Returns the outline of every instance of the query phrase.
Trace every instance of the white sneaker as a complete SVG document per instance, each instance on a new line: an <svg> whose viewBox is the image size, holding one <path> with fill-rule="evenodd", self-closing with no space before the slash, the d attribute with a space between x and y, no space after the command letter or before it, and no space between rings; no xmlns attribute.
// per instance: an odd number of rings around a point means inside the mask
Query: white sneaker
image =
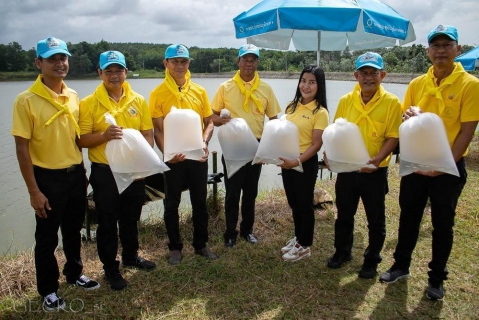
<svg viewBox="0 0 479 320"><path fill-rule="evenodd" d="M66 306L66 304L63 298L59 297L56 292L52 292L54 293L48 294L49 295L43 297L43 309L46 311L56 311L64 309Z"/></svg>
<svg viewBox="0 0 479 320"><path fill-rule="evenodd" d="M296 243L294 247L288 252L282 256L282 260L285 261L294 262L302 259L311 255L311 251L309 247L304 248L298 243Z"/></svg>
<svg viewBox="0 0 479 320"><path fill-rule="evenodd" d="M295 237L291 239L286 243L286 246L282 247L281 250L281 254L284 254L288 252L294 247L297 242L297 238Z"/></svg>

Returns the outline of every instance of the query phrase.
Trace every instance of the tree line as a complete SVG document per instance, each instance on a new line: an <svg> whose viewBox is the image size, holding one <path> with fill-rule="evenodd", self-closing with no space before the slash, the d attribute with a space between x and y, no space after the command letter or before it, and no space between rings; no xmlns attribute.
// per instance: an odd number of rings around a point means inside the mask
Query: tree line
<svg viewBox="0 0 479 320"><path fill-rule="evenodd" d="M105 51L112 50L121 51L125 56L129 70L139 72L143 70L155 70L160 72L164 71L163 60L167 44L139 43L116 43L103 40L92 44L84 41L74 44L68 42L68 47L71 54L69 75L75 77L95 75L98 65L99 54ZM333 52L321 51L321 58L320 65L326 72L352 72L355 68L355 61L358 56L367 51L373 51L382 55L387 72L400 73L425 73L431 64L426 55L426 47L420 44L411 46L383 48L364 50ZM189 47L190 55L194 60L190 65L190 71L194 73L210 73L229 72L237 70L237 48L209 48ZM259 71L283 71L292 72L301 71L305 65L316 64L316 52L265 50L261 48ZM0 44L0 72L36 71L33 61L35 57L35 47L25 51L18 42L12 42L8 44ZM473 48L473 46L463 45L461 51L463 53Z"/></svg>

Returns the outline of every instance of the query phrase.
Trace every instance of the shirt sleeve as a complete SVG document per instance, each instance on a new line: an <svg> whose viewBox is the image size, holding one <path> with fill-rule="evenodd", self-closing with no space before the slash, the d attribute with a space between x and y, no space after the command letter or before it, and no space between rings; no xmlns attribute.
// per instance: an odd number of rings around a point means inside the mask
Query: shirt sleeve
<svg viewBox="0 0 479 320"><path fill-rule="evenodd" d="M277 99L271 87L269 89L268 105L266 108L265 112L269 119L270 118L271 118L278 115L281 111L281 108Z"/></svg>
<svg viewBox="0 0 479 320"><path fill-rule="evenodd" d="M220 112L224 107L225 109L224 102L224 93L225 89L224 85L220 85L216 92L211 104L212 110L216 112Z"/></svg>
<svg viewBox="0 0 479 320"><path fill-rule="evenodd" d="M33 128L33 119L32 119L29 106L27 102L29 100L20 99L20 97L17 97L14 103L13 108L13 120L11 133L12 135L24 138L30 140L32 136Z"/></svg>
<svg viewBox="0 0 479 320"><path fill-rule="evenodd" d="M153 129L152 119L149 108L144 98L139 98L140 100L140 104L142 119L141 118L140 130L149 130Z"/></svg>
<svg viewBox="0 0 479 320"><path fill-rule="evenodd" d="M93 115L91 109L91 104L87 102L90 101L86 98L80 101L79 114L79 119L80 135L88 134L93 133Z"/></svg>

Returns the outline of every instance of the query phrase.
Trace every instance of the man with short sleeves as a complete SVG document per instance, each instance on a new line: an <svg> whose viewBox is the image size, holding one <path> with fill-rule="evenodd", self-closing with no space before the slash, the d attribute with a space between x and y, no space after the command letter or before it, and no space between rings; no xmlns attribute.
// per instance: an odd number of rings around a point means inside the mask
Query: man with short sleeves
<svg viewBox="0 0 479 320"><path fill-rule="evenodd" d="M133 91L129 83L125 81L128 71L124 55L117 51L107 51L100 54L98 73L102 82L92 94L83 99L80 104L80 121L81 137L79 141L79 145L88 149L89 158L92 163L91 168L90 183L93 189L93 197L98 215L97 244L99 258L103 264L106 279L113 290L123 290L128 286L119 270L119 262L116 258L118 249L118 232L122 247L122 266L128 268L134 268L150 271L155 268L156 264L139 256L138 224L145 199L145 183L144 179L135 180L120 194L105 153L106 144L113 139L122 139L122 128L130 128L138 130L153 148L153 135L151 118L146 101L142 96ZM107 112L116 119L117 126L106 124L104 116Z"/></svg>
<svg viewBox="0 0 479 320"><path fill-rule="evenodd" d="M371 279L377 276L377 265L382 261L381 252L386 237L385 196L388 192L388 165L390 161L392 152L398 143L399 129L401 122L401 107L399 99L394 95L386 91L381 84L386 75L382 58L378 53L368 52L359 56L356 61L356 69L354 76L358 82L353 90L340 99L334 119L343 118L357 125L359 129L370 158L366 164L374 167L363 167L359 171L338 173L335 186L337 215L335 226L334 254L328 261L327 266L332 269L341 268L344 263L352 260L353 237L355 217L360 200L362 200L368 223L368 245L364 253L364 262L358 274L360 278Z"/></svg>
<svg viewBox="0 0 479 320"><path fill-rule="evenodd" d="M208 212L206 206L208 165L207 161L209 153L208 148L208 143L212 136L213 128L211 117L212 113L208 96L204 88L191 81L191 75L189 70L190 58L188 49L184 45L175 44L167 47L163 61L165 68L165 80L151 92L149 100L150 109L153 120L155 141L160 151L164 154L164 119L174 106L180 109L190 109L198 113L201 120L204 156L199 160L186 159L186 155L178 153L166 163L171 170L165 172L164 218L169 241L168 245L169 251L169 264L174 265L181 264L183 244L181 238L179 226L179 206L181 199L181 194L185 185L189 190L192 208L193 234L193 246L196 254L215 261L218 257L205 245L208 241ZM176 130L188 130L180 127Z"/></svg>
<svg viewBox="0 0 479 320"><path fill-rule="evenodd" d="M429 44L427 54L433 65L429 69L427 73L412 80L407 89L402 106L405 121L416 115L412 107L417 106L424 112L436 113L443 121L451 150L459 173L459 177L438 171L418 171L401 178L399 201L401 210L397 245L394 254L395 261L391 268L380 276L380 282L390 283L409 276L412 254L418 239L421 222L428 199L431 205L432 237L432 258L428 265L429 269L426 296L432 300L441 300L444 296L443 282L448 277L447 263L453 246L453 228L457 203L467 178L466 166L464 158L468 152L468 147L474 135L479 119L479 80L465 71L460 63L455 63L454 59L460 51L457 29L449 25L439 25L430 32L427 39Z"/></svg>
<svg viewBox="0 0 479 320"><path fill-rule="evenodd" d="M58 242L58 229L61 228L63 248L66 260L63 272L68 283L89 290L97 289L100 285L82 274L83 267L81 257L81 231L85 216L87 187L82 154L76 143L80 131L77 123L79 115L79 101L77 93L66 86L63 81L69 70L69 52L65 41L52 37L37 42L35 65L41 72L32 86L27 90L18 95L14 103L12 134L15 139L17 159L30 196L30 202L35 212L36 223L35 238L35 261L37 289L43 300L43 308L48 311L63 309L66 305L64 299L57 295L59 284L59 271L55 253Z"/></svg>
<svg viewBox="0 0 479 320"><path fill-rule="evenodd" d="M233 78L221 84L216 93L212 103L214 126L221 126L233 118L243 118L248 124L255 137L260 141L266 116L269 120L276 119L281 109L271 87L260 78L257 70L260 52L256 46L249 44L240 47L237 62L239 69ZM237 171L232 177L228 178L225 160L222 156L226 192L225 205L226 230L224 234L225 247L233 249L238 235L237 226L239 214L240 197L242 218L239 235L248 242L254 244L258 241L253 234L253 228L255 217L255 202L258 192L258 184L261 172L261 164L246 164ZM222 109L230 110L230 117L219 117Z"/></svg>

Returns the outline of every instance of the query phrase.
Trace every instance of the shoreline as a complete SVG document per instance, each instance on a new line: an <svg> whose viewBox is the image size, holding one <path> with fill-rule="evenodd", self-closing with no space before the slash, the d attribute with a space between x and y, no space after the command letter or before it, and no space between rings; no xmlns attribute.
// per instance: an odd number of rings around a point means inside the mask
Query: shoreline
<svg viewBox="0 0 479 320"><path fill-rule="evenodd" d="M285 72L273 71L275 72L267 71L258 71L260 77L264 79L295 79L299 78L301 72ZM413 79L422 74L388 73L382 82L388 83L407 84ZM341 81L357 81L354 77L353 72L325 72L326 80ZM232 78L236 72L226 72L224 73L193 74L192 73L192 78Z"/></svg>
<svg viewBox="0 0 479 320"><path fill-rule="evenodd" d="M31 73L20 73L22 74L14 73L0 73L0 82L19 81L34 81L39 73L33 72ZM260 77L264 79L298 79L301 72L271 71L259 71ZM420 75L420 74L388 73L382 82L387 83L408 84L411 80ZM326 80L341 81L356 81L352 72L325 72ZM231 78L235 75L236 71L232 72L212 73L196 73L192 74L192 78L222 78L226 79ZM141 71L135 71L135 73L139 73L140 75L139 79L159 79L164 77L164 73L158 73L151 76L151 71L145 75L143 77ZM97 75L77 77L67 76L67 80L88 80L97 79ZM129 80L133 80L137 78L129 78Z"/></svg>

